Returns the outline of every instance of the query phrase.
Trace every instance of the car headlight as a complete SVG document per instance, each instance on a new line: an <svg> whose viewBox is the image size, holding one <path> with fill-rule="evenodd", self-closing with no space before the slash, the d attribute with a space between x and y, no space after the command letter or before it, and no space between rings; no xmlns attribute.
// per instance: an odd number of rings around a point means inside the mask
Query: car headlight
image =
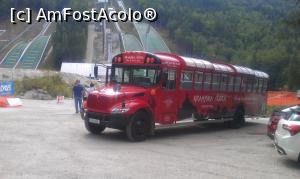
<svg viewBox="0 0 300 179"><path fill-rule="evenodd" d="M127 108L114 108L112 111L112 113L116 114L125 113L129 111L131 109Z"/></svg>

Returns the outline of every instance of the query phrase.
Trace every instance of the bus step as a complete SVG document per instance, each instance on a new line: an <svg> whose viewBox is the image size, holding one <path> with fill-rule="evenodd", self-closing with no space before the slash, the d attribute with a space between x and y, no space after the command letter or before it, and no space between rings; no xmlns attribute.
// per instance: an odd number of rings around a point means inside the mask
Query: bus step
<svg viewBox="0 0 300 179"><path fill-rule="evenodd" d="M187 127L196 126L194 125L208 124L223 123L225 122L232 121L232 118L226 118L224 119L212 119L201 121L195 121L194 119L190 119L181 121L178 121L178 122L174 124L170 124L164 125L156 123L155 125L155 129L163 129L172 128Z"/></svg>

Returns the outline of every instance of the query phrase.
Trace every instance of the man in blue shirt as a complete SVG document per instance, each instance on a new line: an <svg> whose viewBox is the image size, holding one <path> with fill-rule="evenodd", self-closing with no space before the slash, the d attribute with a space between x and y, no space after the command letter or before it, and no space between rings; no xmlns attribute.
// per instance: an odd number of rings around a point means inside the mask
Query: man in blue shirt
<svg viewBox="0 0 300 179"><path fill-rule="evenodd" d="M82 100L84 89L85 88L81 85L79 80L76 80L75 84L73 88L73 95L75 103L75 107L76 113L79 113L79 111L82 105Z"/></svg>

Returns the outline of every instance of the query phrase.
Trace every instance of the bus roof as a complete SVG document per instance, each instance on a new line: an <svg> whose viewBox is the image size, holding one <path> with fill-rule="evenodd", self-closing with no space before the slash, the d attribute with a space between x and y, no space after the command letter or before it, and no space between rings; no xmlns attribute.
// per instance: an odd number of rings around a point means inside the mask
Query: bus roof
<svg viewBox="0 0 300 179"><path fill-rule="evenodd" d="M261 78L269 78L269 75L263 72L255 70L249 69L251 68L236 65L215 63L201 59L199 59L188 57L178 56L171 54L158 54L158 56L162 61L166 60L170 60L175 61L174 60L178 61L179 64L183 64L187 67L195 68L199 68L209 70L220 72L231 73L236 73L255 76Z"/></svg>
<svg viewBox="0 0 300 179"><path fill-rule="evenodd" d="M259 78L269 78L269 75L263 72L255 70L249 69L251 68L241 66L223 63L216 63L201 59L199 59L188 57L179 56L175 54L171 53L156 53L154 54L142 52L126 52L122 54L126 56L130 55L134 55L135 53L140 55L142 54L145 56L149 55L153 55L159 58L162 65L166 65L172 67L181 67L196 68L203 69L209 71L213 71L225 73L236 73L246 75L255 76Z"/></svg>
<svg viewBox="0 0 300 179"><path fill-rule="evenodd" d="M197 59L188 57L181 57L185 63L186 66L190 67L194 67L198 68L207 69L213 70L219 72L231 73L235 73L235 72L240 74L249 75L255 76L261 78L269 78L269 75L263 72L255 70L253 70L247 67L240 66L228 64L224 64L214 63L201 59Z"/></svg>
<svg viewBox="0 0 300 179"><path fill-rule="evenodd" d="M269 78L269 75L266 73L259 71L255 70L255 76L261 78Z"/></svg>
<svg viewBox="0 0 300 179"><path fill-rule="evenodd" d="M214 66L211 62L200 59L198 59L187 57L181 57L184 61L186 66L190 67L194 67L198 68L207 69L214 70Z"/></svg>
<svg viewBox="0 0 300 179"><path fill-rule="evenodd" d="M255 71L249 68L235 65L232 66L235 68L238 73L247 75L251 75L255 76Z"/></svg>

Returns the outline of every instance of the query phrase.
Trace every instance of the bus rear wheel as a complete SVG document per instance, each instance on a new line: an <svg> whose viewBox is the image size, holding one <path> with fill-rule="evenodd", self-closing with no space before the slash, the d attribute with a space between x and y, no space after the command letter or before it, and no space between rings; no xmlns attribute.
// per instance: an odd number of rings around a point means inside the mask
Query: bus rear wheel
<svg viewBox="0 0 300 179"><path fill-rule="evenodd" d="M138 112L134 115L131 118L126 127L126 133L129 140L134 142L143 141L146 139L149 134L150 129L150 125L148 117L146 113L142 111Z"/></svg>
<svg viewBox="0 0 300 179"><path fill-rule="evenodd" d="M85 117L84 124L85 122L85 126L88 131L93 134L100 134L104 131L106 127L104 125L98 124L93 124L89 122L89 118Z"/></svg>
<svg viewBox="0 0 300 179"><path fill-rule="evenodd" d="M233 121L232 121L230 126L232 127L230 128L237 129L238 129L244 126L245 124L245 116L244 118L245 113L243 108L241 107L237 109L233 117Z"/></svg>

